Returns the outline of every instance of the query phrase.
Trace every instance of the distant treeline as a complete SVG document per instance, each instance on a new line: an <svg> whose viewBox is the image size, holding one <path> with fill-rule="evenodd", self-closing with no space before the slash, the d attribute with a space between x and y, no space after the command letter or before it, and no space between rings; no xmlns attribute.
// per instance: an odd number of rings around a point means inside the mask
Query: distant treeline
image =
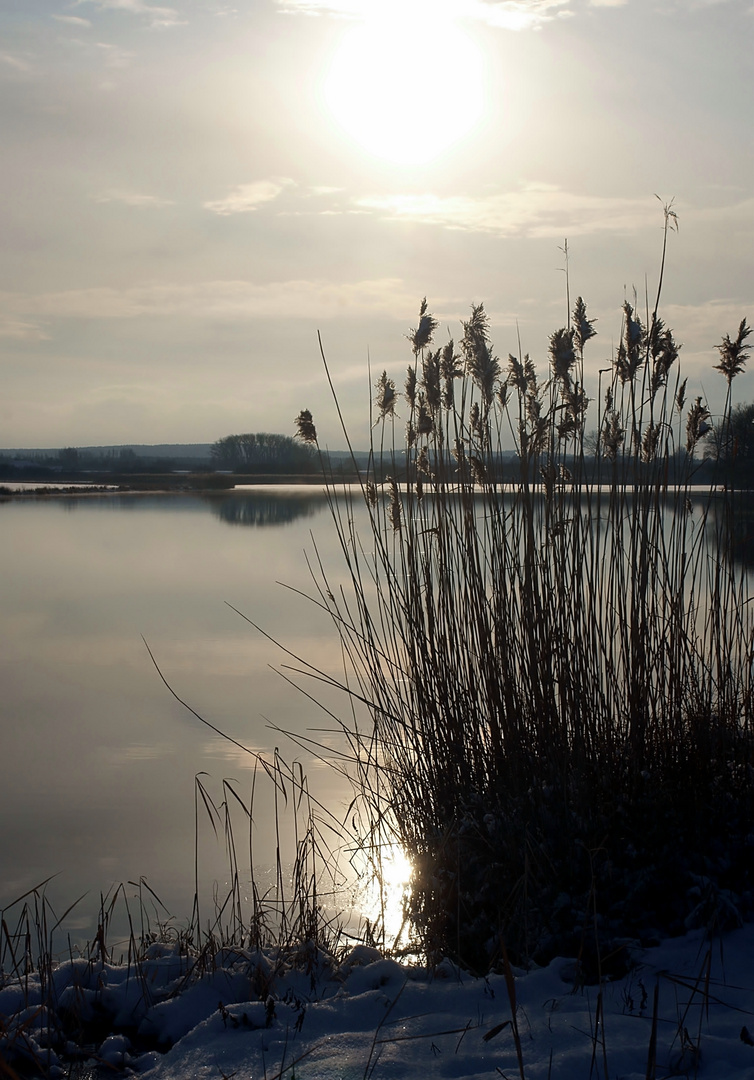
<svg viewBox="0 0 754 1080"><path fill-rule="evenodd" d="M201 452L203 448L198 446L195 453L188 456L167 456L162 447L154 447L154 453L148 453L153 448L145 447L146 453L138 453L132 447L90 448L65 447L58 450L38 451L7 451L0 453L0 477L7 478L29 475L35 478L63 474L67 476L85 473L123 474L144 473L162 473L177 470L207 469L210 465L209 447L205 453Z"/></svg>
<svg viewBox="0 0 754 1080"><path fill-rule="evenodd" d="M258 432L225 436L213 444L210 451L213 467L241 473L285 474L310 474L319 471L319 462L316 453L310 446L298 442L291 436Z"/></svg>
<svg viewBox="0 0 754 1080"><path fill-rule="evenodd" d="M384 455L381 461L373 462L366 451L325 453L322 461L314 449L289 436L269 433L246 433L226 436L211 444L162 444L151 446L67 447L56 450L0 450L0 479L75 477L83 473L125 475L216 470L249 475L316 475L322 467L332 474L345 476L354 473L354 463L363 476L368 473L380 482L390 475L400 482L404 477L403 459ZM754 403L735 406L724 429L712 427L705 437L704 456L695 465L697 482L703 484L711 482L754 488ZM516 455L503 452L488 459L498 482L515 483L522 479L521 464ZM592 478L605 466L600 459L598 434L585 437L585 469ZM681 449L668 462L667 484L673 484L684 466L685 450ZM548 482L548 478L532 475L527 478L531 483ZM642 483L641 466L638 462L635 481ZM554 477L554 482L567 482L567 476ZM428 459L429 469L437 465Z"/></svg>

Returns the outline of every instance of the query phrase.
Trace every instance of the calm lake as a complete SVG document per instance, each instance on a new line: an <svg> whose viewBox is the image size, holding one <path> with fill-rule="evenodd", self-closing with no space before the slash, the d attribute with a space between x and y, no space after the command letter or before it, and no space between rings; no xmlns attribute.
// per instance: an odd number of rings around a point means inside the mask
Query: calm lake
<svg viewBox="0 0 754 1080"><path fill-rule="evenodd" d="M94 935L99 897L118 884L144 879L179 920L190 916L194 890L195 838L197 834L200 892L210 896L216 880L221 894L229 876L221 825L217 839L199 798L198 835L195 829L196 775L218 805L227 794L222 781L233 778L238 796L249 800L255 759L215 734L172 697L150 658L144 638L171 687L203 718L270 762L277 746L286 761L301 760L313 794L341 820L351 795L347 781L275 728L339 747L333 719L280 676L279 668L292 660L227 605L232 604L294 654L335 677L341 672L339 642L329 617L295 591L315 592L304 553L314 556L314 541L334 592L347 576L327 501L318 487L260 487L213 495L92 495L9 501L0 504L0 814L0 909L53 874L47 892L59 912L83 893L88 893L63 926L78 941ZM257 785L252 836L254 866L273 883L276 833L271 783ZM343 696L309 680L299 680L317 701L348 721L348 705ZM747 500L737 529L737 559L750 563L753 515ZM247 825L241 820L236 837L241 872L249 867ZM353 512L363 534L369 529L366 510L357 498ZM292 857L290 806L282 821L288 836L283 859ZM348 872L348 850L340 864Z"/></svg>
<svg viewBox="0 0 754 1080"><path fill-rule="evenodd" d="M331 623L315 606L276 582L313 592L304 552L313 552L312 531L321 556L337 576L343 573L328 506L317 488L262 488L208 497L175 495L106 495L13 501L0 504L0 728L3 737L0 758L0 908L54 873L47 892L61 909L85 891L89 893L65 924L83 936L95 930L99 895L115 884L144 878L177 917L189 916L194 889L195 774L220 803L223 778L236 778L238 792L248 799L254 760L203 726L169 694L149 656L142 635L174 690L206 719L251 749L302 760L315 793L342 817L349 793L348 784L326 767L311 761L272 725L302 734L334 725L324 713L271 669L289 659L226 604L232 604L293 652L333 674L339 670L338 642ZM204 883L227 878L225 856L203 811L199 814L200 874ZM255 860L262 867L274 865L274 814L261 793L254 832ZM331 693L329 699L315 687L317 697L342 710L345 704Z"/></svg>

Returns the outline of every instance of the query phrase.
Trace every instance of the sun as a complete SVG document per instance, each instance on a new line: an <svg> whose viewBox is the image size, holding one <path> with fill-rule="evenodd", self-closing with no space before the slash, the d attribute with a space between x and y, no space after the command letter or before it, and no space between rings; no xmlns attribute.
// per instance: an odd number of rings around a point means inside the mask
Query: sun
<svg viewBox="0 0 754 1080"><path fill-rule="evenodd" d="M334 118L349 136L374 156L398 164L424 164L434 159L463 137L480 121L484 106L483 63L478 47L450 16L443 16L439 5L431 9L411 1L398 6L387 2L358 25L346 31L323 83L324 99Z"/></svg>

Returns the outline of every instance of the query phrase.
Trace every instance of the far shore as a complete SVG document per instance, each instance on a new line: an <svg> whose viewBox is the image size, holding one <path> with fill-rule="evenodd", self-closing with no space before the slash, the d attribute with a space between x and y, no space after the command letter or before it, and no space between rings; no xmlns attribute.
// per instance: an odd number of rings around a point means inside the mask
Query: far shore
<svg viewBox="0 0 754 1080"><path fill-rule="evenodd" d="M17 478L0 481L0 500L129 495L207 495L230 494L239 487L254 486L295 486L324 487L323 476L315 474L283 474L233 475L216 474L156 475L117 477L101 477L84 480L77 478L49 479ZM338 482L358 482L356 475L338 477ZM29 485L22 488L10 486L17 484Z"/></svg>

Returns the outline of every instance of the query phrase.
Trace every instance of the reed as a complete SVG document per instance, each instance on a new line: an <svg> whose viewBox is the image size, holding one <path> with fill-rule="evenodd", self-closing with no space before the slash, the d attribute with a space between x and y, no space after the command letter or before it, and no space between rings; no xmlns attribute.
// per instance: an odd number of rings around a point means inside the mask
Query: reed
<svg viewBox="0 0 754 1080"><path fill-rule="evenodd" d="M355 496L326 476L349 587L330 586L327 569L315 563L316 602L329 612L340 635L346 670L336 679L303 663L299 669L346 691L355 707L351 720L342 723L351 753L350 768L369 843L398 842L414 866L407 914L429 959L449 955L478 972L498 963L581 953L607 954L620 938L679 932L698 916L701 888L709 918L746 914L754 824L753 621L746 571L733 560L733 532L739 492L698 488L699 466L712 418L702 396L687 403L674 335L659 315L666 246L676 215L668 206L657 297L642 315L624 302L619 346L600 376L596 447L590 447L583 360L596 331L579 296L567 325L551 334L546 371L525 355L495 356L483 305L474 306L458 341L435 345L437 324L424 301L409 339L412 353L402 394L385 372L376 383L371 460ZM749 328L744 319L735 338L723 338L718 368L729 383L721 435L731 420L731 381L745 366ZM297 418L301 438L316 445L313 416L306 410ZM367 527L357 531L353 500L365 503ZM516 447L515 476L502 452L511 442Z"/></svg>

